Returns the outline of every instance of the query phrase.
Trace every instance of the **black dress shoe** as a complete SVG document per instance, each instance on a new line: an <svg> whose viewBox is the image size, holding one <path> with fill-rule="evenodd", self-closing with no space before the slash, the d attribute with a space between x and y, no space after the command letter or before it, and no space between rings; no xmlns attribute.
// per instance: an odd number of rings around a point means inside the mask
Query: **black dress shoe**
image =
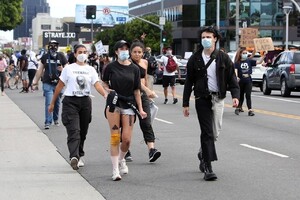
<svg viewBox="0 0 300 200"><path fill-rule="evenodd" d="M204 179L206 181L213 181L217 179L217 177L215 173L213 172L212 167L210 162L206 163L205 162L205 166Z"/></svg>

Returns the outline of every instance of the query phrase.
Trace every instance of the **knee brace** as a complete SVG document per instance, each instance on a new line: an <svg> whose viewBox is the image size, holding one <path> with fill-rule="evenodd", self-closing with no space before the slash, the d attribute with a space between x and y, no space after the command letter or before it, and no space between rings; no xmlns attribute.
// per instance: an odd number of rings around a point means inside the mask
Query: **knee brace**
<svg viewBox="0 0 300 200"><path fill-rule="evenodd" d="M120 136L121 137L119 132L115 133L112 133L111 136L110 144L113 146L116 146L120 144L120 138L121 140Z"/></svg>

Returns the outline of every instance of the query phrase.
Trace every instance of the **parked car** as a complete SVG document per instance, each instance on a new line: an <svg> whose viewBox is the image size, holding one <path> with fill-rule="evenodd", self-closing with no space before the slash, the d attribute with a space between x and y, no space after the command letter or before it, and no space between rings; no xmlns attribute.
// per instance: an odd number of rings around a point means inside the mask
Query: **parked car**
<svg viewBox="0 0 300 200"><path fill-rule="evenodd" d="M262 88L263 79L263 75L265 72L267 68L261 64L257 64L256 66L252 67L252 72L251 76L252 78L252 82L253 86L259 87L261 92L262 90L263 92ZM260 54L256 54L252 59L254 60L258 60L262 58L261 57Z"/></svg>
<svg viewBox="0 0 300 200"><path fill-rule="evenodd" d="M300 91L300 51L284 51L279 54L271 65L267 69L263 76L263 95L270 95L272 90L280 90L283 97L290 96L291 91Z"/></svg>
<svg viewBox="0 0 300 200"><path fill-rule="evenodd" d="M175 79L176 77L176 82L180 83L182 86L185 82L186 78L186 70L187 60L182 59L181 61L180 59L178 66L179 64L180 74L181 72L181 76L182 77L178 78L178 72L176 72L176 76Z"/></svg>

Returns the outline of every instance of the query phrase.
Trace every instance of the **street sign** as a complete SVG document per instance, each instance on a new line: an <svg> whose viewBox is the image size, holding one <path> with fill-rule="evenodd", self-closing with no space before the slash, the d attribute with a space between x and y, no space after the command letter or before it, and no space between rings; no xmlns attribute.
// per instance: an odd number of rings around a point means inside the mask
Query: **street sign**
<svg viewBox="0 0 300 200"><path fill-rule="evenodd" d="M104 8L103 9L103 14L105 15L109 15L111 11L110 12L110 8L106 7Z"/></svg>
<svg viewBox="0 0 300 200"><path fill-rule="evenodd" d="M159 25L165 25L165 20L166 22L165 17L160 17L159 20Z"/></svg>

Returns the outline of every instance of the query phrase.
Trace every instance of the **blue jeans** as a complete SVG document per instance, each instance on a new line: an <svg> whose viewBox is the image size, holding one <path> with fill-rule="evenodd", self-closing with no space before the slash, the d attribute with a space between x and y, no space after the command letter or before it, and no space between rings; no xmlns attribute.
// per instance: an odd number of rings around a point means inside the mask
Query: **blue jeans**
<svg viewBox="0 0 300 200"><path fill-rule="evenodd" d="M58 120L60 104L60 94L58 97L55 103L53 113L49 113L48 110L48 108L51 102L55 89L56 85L49 84L47 83L43 83L43 90L45 98L45 124L50 125L51 125L53 120L56 121Z"/></svg>

